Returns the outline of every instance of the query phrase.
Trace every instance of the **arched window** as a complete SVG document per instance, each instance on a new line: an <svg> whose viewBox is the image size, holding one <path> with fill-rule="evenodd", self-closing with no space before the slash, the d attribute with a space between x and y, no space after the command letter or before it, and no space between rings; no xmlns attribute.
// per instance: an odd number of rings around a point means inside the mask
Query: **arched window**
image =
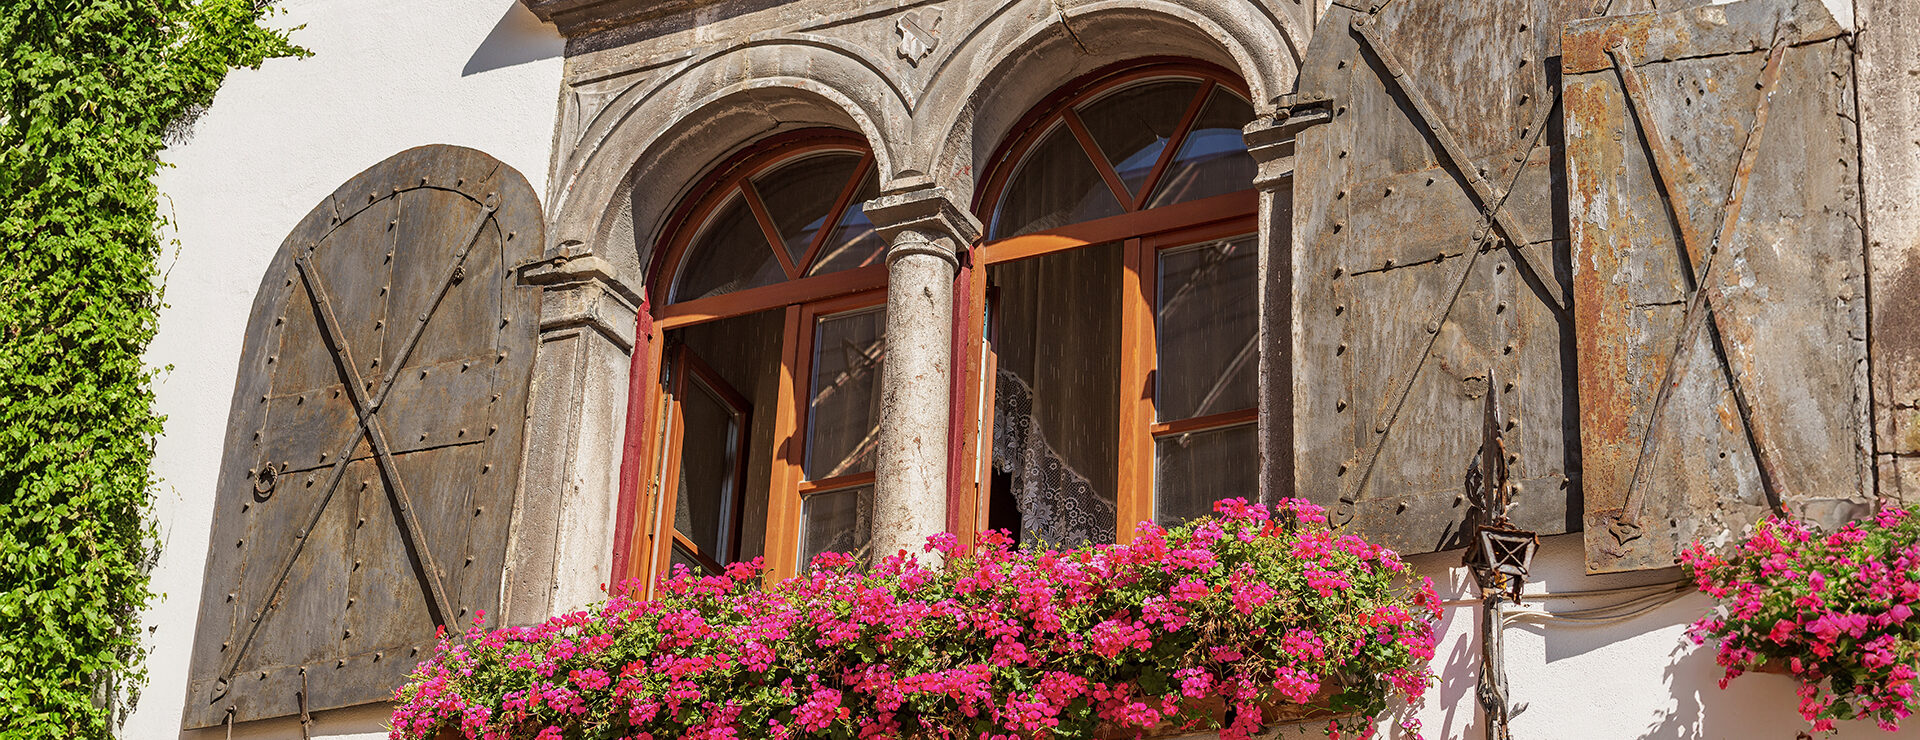
<svg viewBox="0 0 1920 740"><path fill-rule="evenodd" d="M974 251L967 333L971 348L961 427L972 464L955 469L957 498L977 529L1009 529L1024 543L1070 544L1131 538L1133 522L1150 519L1169 525L1209 511L1218 498L1254 496L1258 469L1256 419L1257 309L1254 168L1240 131L1254 117L1242 82L1218 67L1190 62L1152 62L1104 69L1070 84L1030 113L990 162L975 208L988 227L988 242Z"/></svg>
<svg viewBox="0 0 1920 740"><path fill-rule="evenodd" d="M762 555L777 574L790 573L822 551L860 552L869 538L880 367L886 356L883 245L860 205L877 194L877 173L866 141L841 131L807 130L762 141L717 167L675 212L648 284L666 286L650 313L656 335L647 372L636 374L633 390L648 413L635 416L645 443L634 479L640 483L627 556L628 576L664 575L673 563L709 572Z"/></svg>

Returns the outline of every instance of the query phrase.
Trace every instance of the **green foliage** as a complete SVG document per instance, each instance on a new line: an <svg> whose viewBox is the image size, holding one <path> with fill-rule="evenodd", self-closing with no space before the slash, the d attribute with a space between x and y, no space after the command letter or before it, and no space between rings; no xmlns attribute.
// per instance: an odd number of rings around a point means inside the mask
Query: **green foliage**
<svg viewBox="0 0 1920 740"><path fill-rule="evenodd" d="M155 176L168 131L210 104L228 69L301 53L282 33L256 25L266 9L248 0L12 0L0 7L0 737L107 737L144 680L139 615L150 595L146 572L156 548L149 508L153 443L161 429L143 353L154 333L159 302L156 265L161 246Z"/></svg>

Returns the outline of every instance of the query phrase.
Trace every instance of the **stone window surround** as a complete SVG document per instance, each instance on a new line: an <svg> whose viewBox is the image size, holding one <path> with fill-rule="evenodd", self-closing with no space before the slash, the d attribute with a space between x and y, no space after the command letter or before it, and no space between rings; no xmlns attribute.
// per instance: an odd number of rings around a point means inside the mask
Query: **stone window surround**
<svg viewBox="0 0 1920 740"><path fill-rule="evenodd" d="M612 577L618 522L632 520L634 466L624 461L640 440L627 420L640 406L627 389L640 342L648 341L646 271L665 216L712 163L753 140L791 128L823 125L861 133L873 145L883 193L865 205L868 215L887 242L889 361L885 367L873 552L917 549L926 536L949 528L946 485L954 276L982 228L967 207L976 186L972 164L998 146L1016 119L1061 85L1091 69L1140 56L1185 57L1222 66L1245 79L1257 114L1246 135L1256 161L1261 282L1260 408L1262 460L1287 459L1289 416L1285 374L1289 219L1275 210L1290 179L1293 122L1284 119L1298 52L1311 21L1252 6L1199 0L1116 3L1015 0L978 19L971 34L951 21L941 29L960 41L921 62L943 68L917 88L883 77L842 49L816 43L806 27L756 35L736 43L635 63L644 49L570 50L548 202L549 243L542 261L526 268L526 279L546 286L528 418L528 444L503 598L503 620L519 624L596 600ZM638 4L619 0L524 0L575 38L618 26ZM1288 477L1263 464L1261 497L1283 496ZM962 2L920 3L912 7L962 6Z"/></svg>

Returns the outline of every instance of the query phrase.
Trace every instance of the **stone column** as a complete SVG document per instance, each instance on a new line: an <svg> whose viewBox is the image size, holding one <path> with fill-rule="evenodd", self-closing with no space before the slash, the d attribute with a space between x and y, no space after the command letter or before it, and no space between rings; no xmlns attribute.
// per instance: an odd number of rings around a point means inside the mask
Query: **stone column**
<svg viewBox="0 0 1920 740"><path fill-rule="evenodd" d="M539 339L528 400L526 446L510 536L500 615L493 623L526 624L603 599L601 584L608 584L619 496L619 478L638 297L612 264L578 246L551 248L542 261L523 269L522 280L543 286Z"/></svg>
<svg viewBox="0 0 1920 740"><path fill-rule="evenodd" d="M1291 111L1288 99L1277 115L1258 119L1244 128L1242 133L1257 167L1253 183L1258 191L1258 362L1257 366L1260 472L1258 486L1259 500L1268 503L1294 495L1293 427L1293 280L1292 185L1294 169L1295 137L1301 129L1331 120L1324 106Z"/></svg>
<svg viewBox="0 0 1920 740"><path fill-rule="evenodd" d="M947 483L953 324L953 285L961 255L981 233L979 223L942 188L920 179L889 190L865 205L865 212L888 243L887 353L883 368L871 549L876 560L903 550L918 554L926 538L947 529Z"/></svg>

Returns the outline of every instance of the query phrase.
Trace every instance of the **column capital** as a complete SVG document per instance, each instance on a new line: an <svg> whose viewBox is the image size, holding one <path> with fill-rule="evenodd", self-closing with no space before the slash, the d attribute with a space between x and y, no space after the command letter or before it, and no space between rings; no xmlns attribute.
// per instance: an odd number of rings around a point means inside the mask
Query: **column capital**
<svg viewBox="0 0 1920 740"><path fill-rule="evenodd" d="M1283 107L1275 115L1260 117L1243 128L1243 138L1258 167L1252 184L1263 190L1273 189L1294 172L1295 139L1301 131L1315 125L1330 122L1332 117L1324 101L1297 104L1283 100Z"/></svg>
<svg viewBox="0 0 1920 740"><path fill-rule="evenodd" d="M914 182L900 188L892 189L863 204L867 216L879 234L890 244L888 260L910 253L934 253L958 265L958 253L974 243L983 234L981 224L968 210L957 203L946 188L923 182Z"/></svg>

